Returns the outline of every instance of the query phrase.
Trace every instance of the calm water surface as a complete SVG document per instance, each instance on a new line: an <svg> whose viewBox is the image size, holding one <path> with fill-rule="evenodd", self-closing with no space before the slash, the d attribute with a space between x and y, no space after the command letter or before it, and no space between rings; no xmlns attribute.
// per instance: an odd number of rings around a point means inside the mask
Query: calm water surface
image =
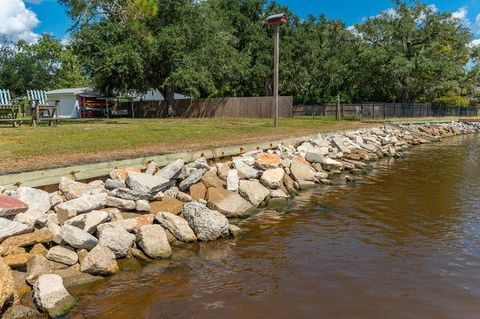
<svg viewBox="0 0 480 319"><path fill-rule="evenodd" d="M80 306L71 313L72 318L379 318L480 318L480 136L472 135L447 139L442 143L420 146L410 151L405 159L382 161L361 183L338 187L320 187L303 192L293 203L287 214L280 217L266 216L255 222L246 222L241 226L248 230L239 242L222 242L205 244L176 252L171 262L164 261L151 264L138 270L124 271L105 282L81 288Z"/></svg>

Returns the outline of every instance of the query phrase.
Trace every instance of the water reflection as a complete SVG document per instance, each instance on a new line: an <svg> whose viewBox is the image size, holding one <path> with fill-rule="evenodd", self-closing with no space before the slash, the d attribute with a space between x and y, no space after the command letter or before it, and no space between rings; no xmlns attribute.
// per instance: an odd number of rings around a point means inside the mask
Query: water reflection
<svg viewBox="0 0 480 319"><path fill-rule="evenodd" d="M480 171L479 160L480 136L467 136L448 139L442 143L416 147L405 159L384 161L359 184L336 187L323 187L310 190L297 198L293 210L285 215L264 215L253 222L241 224L248 231L239 242L224 241L195 245L186 250L177 250L172 260L153 263L136 271L125 271L106 281L80 289L81 305L70 316L89 318L253 318L264 317L287 318L478 318L480 311L480 280L479 215Z"/></svg>

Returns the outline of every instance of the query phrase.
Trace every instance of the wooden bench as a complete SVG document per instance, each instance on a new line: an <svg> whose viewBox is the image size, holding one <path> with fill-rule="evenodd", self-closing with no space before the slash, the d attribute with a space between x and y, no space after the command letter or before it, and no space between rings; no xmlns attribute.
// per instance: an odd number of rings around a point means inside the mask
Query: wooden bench
<svg viewBox="0 0 480 319"><path fill-rule="evenodd" d="M11 101L9 90L0 89L0 123L12 123L14 128L21 124L21 120L18 119L20 108L18 105L14 105Z"/></svg>
<svg viewBox="0 0 480 319"><path fill-rule="evenodd" d="M29 101L31 109L33 110L32 115L31 126L35 126L39 125L41 121L48 121L50 126L58 126L58 101L54 101L53 105L49 103L47 96L45 91L39 90L27 90L27 94Z"/></svg>

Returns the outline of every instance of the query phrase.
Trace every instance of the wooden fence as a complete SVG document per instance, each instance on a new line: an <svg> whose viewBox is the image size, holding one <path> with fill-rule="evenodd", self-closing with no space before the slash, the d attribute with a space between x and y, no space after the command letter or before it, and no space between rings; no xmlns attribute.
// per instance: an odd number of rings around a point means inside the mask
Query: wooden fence
<svg viewBox="0 0 480 319"><path fill-rule="evenodd" d="M134 103L134 113L135 117L168 117L191 118L217 117L234 118L269 118L273 117L274 101L272 97L240 97L236 98L216 98L202 99L176 100L176 109L169 111L166 105L165 101L144 101ZM283 96L279 98L279 117L293 117L293 96ZM130 109L127 104L125 107Z"/></svg>
<svg viewBox="0 0 480 319"><path fill-rule="evenodd" d="M346 104L340 104L340 112L341 116L371 119L398 118L434 117L463 116L467 117L478 116L478 108L469 106L459 107L438 106L429 104L414 104L392 103L378 103L368 102L370 103ZM317 116L336 117L336 104L327 104L325 105L295 105L293 114L299 116Z"/></svg>

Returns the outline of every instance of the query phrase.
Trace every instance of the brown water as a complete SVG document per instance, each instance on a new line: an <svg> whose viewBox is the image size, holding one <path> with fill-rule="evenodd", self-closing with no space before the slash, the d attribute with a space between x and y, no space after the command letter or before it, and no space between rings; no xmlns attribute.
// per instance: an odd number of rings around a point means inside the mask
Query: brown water
<svg viewBox="0 0 480 319"><path fill-rule="evenodd" d="M384 161L361 183L339 187L320 187L304 192L296 199L288 213L278 218L271 217L243 224L248 230L239 242L210 243L177 252L172 262L158 262L134 271L124 271L105 282L81 289L81 305L72 312L71 317L83 318L480 318L480 149L480 136L473 135L448 139L441 143L417 147L408 153L405 159Z"/></svg>

